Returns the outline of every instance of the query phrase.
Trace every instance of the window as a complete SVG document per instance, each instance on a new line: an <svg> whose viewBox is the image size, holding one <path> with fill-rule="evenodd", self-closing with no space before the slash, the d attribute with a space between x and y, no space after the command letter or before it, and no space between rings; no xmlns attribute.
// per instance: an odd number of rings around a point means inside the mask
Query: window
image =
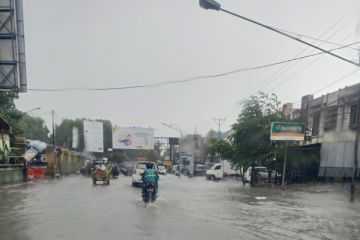
<svg viewBox="0 0 360 240"><path fill-rule="evenodd" d="M335 128L336 128L337 120L337 106L335 106L327 108L326 117L324 126L324 130L326 131L331 130Z"/></svg>
<svg viewBox="0 0 360 240"><path fill-rule="evenodd" d="M357 121L358 107L356 103L355 105L353 105L351 106L350 117L350 128L355 128L357 125Z"/></svg>
<svg viewBox="0 0 360 240"><path fill-rule="evenodd" d="M312 136L318 136L319 134L320 118L320 113L316 113L316 115L315 113L313 117L312 130Z"/></svg>
<svg viewBox="0 0 360 240"><path fill-rule="evenodd" d="M215 170L217 170L221 169L221 165L219 165L215 167Z"/></svg>
<svg viewBox="0 0 360 240"><path fill-rule="evenodd" d="M136 165L136 169L140 169L145 170L146 168L146 164L144 163L139 163Z"/></svg>
<svg viewBox="0 0 360 240"><path fill-rule="evenodd" d="M263 168L258 168L255 170L259 173L267 173L268 172L267 168L261 167Z"/></svg>

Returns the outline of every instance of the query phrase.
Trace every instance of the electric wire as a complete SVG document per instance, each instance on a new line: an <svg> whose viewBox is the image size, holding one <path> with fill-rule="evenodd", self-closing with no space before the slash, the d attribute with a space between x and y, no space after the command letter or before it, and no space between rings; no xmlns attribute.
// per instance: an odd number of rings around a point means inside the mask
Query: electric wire
<svg viewBox="0 0 360 240"><path fill-rule="evenodd" d="M299 57L285 60L263 65L251 67L247 67L238 69L232 71L210 75L206 75L195 77L180 80L170 81L166 81L155 83L146 84L138 85L134 85L118 87L93 88L78 87L66 88L29 88L28 91L41 92L54 92L81 91L102 91L121 90L143 88L149 88L161 86L166 85L176 84L190 82L204 79L221 77L241 72L250 71L271 67L289 62L296 61L307 58L323 54L326 52L319 52L316 53ZM330 52L360 43L356 42L344 46L335 48L328 50Z"/></svg>

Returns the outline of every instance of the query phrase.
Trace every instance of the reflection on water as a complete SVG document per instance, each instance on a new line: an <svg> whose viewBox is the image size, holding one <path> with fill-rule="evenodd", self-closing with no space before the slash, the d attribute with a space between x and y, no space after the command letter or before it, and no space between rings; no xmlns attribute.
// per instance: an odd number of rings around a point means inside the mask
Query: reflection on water
<svg viewBox="0 0 360 240"><path fill-rule="evenodd" d="M112 180L111 185L99 185L93 186L90 179L80 176L51 180L43 180L25 185L0 188L0 213L0 239L21 239L25 240L58 239L64 240L83 239L194 239L330 239L358 239L360 218L360 202L350 203L342 184L303 186L299 185L290 187L287 192L277 188L260 187L256 188L243 187L239 181L229 180L217 182L207 181L203 178L178 178L170 175L161 178L159 196L156 202L147 204L141 201L140 188L131 188L131 178L121 176L119 179Z"/></svg>

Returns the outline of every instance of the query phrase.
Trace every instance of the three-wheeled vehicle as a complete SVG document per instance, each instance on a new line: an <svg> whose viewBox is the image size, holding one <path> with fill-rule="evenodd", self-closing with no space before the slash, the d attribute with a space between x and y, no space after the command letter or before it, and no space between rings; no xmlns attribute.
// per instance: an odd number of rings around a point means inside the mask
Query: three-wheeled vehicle
<svg viewBox="0 0 360 240"><path fill-rule="evenodd" d="M91 170L91 176L93 184L95 185L97 181L101 181L105 184L109 185L110 183L110 179L111 167L106 164L104 160L98 160L94 162L94 165Z"/></svg>

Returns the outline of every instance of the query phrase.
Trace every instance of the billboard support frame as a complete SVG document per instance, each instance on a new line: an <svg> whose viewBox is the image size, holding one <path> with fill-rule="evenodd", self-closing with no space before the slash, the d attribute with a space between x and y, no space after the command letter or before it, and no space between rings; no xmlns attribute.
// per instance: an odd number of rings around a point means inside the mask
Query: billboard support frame
<svg viewBox="0 0 360 240"><path fill-rule="evenodd" d="M25 49L24 29L23 6L23 0L9 0L5 1L1 1L0 14L0 44L2 48L0 56L0 91L9 92L27 92L26 60Z"/></svg>
<svg viewBox="0 0 360 240"><path fill-rule="evenodd" d="M287 122L272 122L271 124L270 135L270 140L275 141L284 141L285 143L285 149L283 167L282 181L281 185L283 190L285 190L285 183L286 167L288 151L288 146L290 141L304 141L305 137L305 127L303 123Z"/></svg>

